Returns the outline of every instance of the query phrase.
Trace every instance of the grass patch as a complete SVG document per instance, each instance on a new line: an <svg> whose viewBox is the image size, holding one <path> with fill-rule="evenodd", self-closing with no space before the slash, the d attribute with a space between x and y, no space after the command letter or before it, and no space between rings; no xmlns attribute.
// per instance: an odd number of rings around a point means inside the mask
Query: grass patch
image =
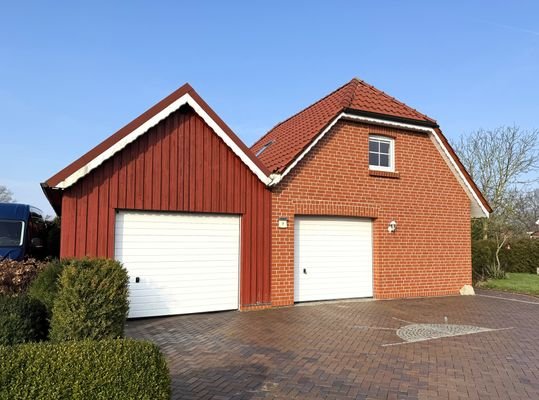
<svg viewBox="0 0 539 400"><path fill-rule="evenodd" d="M519 293L528 294L539 296L539 275L523 273L507 273L506 278L504 279L492 279L480 285L487 288Z"/></svg>

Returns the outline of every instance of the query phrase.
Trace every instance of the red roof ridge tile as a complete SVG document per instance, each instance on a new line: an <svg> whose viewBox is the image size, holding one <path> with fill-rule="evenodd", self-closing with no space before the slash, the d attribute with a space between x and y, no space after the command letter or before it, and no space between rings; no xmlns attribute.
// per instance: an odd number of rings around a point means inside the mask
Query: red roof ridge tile
<svg viewBox="0 0 539 400"><path fill-rule="evenodd" d="M302 109L274 126L251 146L251 149L268 169L273 172L283 172L293 161L304 150L315 140L317 135L343 112L356 112L377 115L381 118L387 117L399 118L403 122L437 124L435 120L422 113L369 84L357 77L353 77L352 79L310 105ZM270 140L275 144L260 151Z"/></svg>
<svg viewBox="0 0 539 400"><path fill-rule="evenodd" d="M358 79L354 77L353 79L346 84L340 87L343 88L349 85L348 91L350 92L345 95L343 95L343 98L341 103L344 109L345 108L349 108L351 105L355 96L355 93L358 85L362 81Z"/></svg>
<svg viewBox="0 0 539 400"><path fill-rule="evenodd" d="M380 89L379 89L372 85L358 78L353 78L353 80L357 80L362 84L370 89L376 93L380 94L385 97L397 103L402 106L412 110L425 119L429 121L437 124L436 120L420 112L415 108L409 106L403 102Z"/></svg>

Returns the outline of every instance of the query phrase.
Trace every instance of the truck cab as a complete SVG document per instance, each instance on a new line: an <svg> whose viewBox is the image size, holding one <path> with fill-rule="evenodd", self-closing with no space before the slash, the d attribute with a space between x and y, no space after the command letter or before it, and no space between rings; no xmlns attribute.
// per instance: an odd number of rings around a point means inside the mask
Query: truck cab
<svg viewBox="0 0 539 400"><path fill-rule="evenodd" d="M7 258L15 260L21 260L28 256L36 257L40 257L44 255L44 248L46 227L42 211L35 207L26 204L6 203L0 203L0 260Z"/></svg>

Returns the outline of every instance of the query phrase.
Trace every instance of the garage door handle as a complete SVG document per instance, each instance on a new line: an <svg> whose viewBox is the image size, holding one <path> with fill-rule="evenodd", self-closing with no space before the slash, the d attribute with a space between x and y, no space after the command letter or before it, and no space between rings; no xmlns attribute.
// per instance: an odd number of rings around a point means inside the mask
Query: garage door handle
<svg viewBox="0 0 539 400"><path fill-rule="evenodd" d="M140 278L138 277L136 277L135 280L136 283L139 283L140 282Z"/></svg>
<svg viewBox="0 0 539 400"><path fill-rule="evenodd" d="M305 274L307 274L307 271L305 267L303 270L304 275Z"/></svg>

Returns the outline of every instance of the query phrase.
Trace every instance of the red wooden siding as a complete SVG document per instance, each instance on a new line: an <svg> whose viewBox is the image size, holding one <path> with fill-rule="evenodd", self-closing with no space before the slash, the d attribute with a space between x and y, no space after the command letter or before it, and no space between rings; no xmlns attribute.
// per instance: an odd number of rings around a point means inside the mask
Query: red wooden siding
<svg viewBox="0 0 539 400"><path fill-rule="evenodd" d="M62 203L61 257L81 257L85 256L114 257L114 230L116 209L223 213L240 214L242 218L241 229L241 271L240 304L244 306L270 303L270 284L271 232L270 228L271 194L264 185L193 110L186 106L171 115L64 192Z"/></svg>

